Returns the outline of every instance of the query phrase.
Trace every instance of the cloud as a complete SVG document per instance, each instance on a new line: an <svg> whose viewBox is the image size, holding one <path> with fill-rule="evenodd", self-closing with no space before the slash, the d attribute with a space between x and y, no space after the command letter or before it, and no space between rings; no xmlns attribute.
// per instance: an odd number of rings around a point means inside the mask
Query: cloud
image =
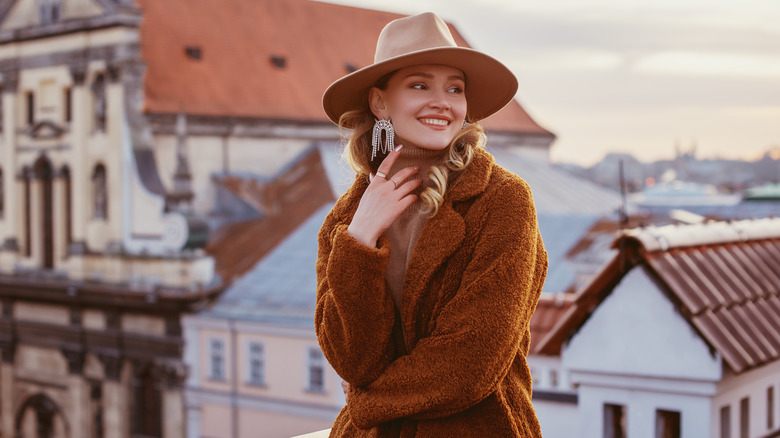
<svg viewBox="0 0 780 438"><path fill-rule="evenodd" d="M780 56L770 56L758 54L723 53L708 53L677 51L668 51L649 55L639 60L633 65L633 69L639 73L678 75L713 76L759 76L780 77Z"/></svg>

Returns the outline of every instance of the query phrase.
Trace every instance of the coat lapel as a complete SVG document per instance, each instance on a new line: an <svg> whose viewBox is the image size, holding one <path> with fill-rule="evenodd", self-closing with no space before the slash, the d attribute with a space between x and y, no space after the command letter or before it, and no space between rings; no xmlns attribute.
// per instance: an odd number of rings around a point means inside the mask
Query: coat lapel
<svg viewBox="0 0 780 438"><path fill-rule="evenodd" d="M403 291L402 308L403 331L407 347L413 347L416 343L415 327L419 316L429 317L419 309L421 299L429 292L426 287L435 272L455 251L461 244L465 236L465 219L453 209L453 202L465 200L483 193L490 178L494 160L484 149L476 149L473 161L457 179L445 196L444 202L435 216L427 221L416 245L405 275Z"/></svg>

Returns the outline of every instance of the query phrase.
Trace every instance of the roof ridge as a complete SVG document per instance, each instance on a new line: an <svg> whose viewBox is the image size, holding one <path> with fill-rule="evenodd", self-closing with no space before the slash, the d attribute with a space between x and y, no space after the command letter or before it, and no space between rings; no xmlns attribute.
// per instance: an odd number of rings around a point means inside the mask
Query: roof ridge
<svg viewBox="0 0 780 438"><path fill-rule="evenodd" d="M642 228L627 230L613 242L612 248L616 248L622 239L632 239L642 245L647 252L664 251L673 248L741 242L766 239L780 238L780 218L762 218L733 221L714 221L696 224L653 226Z"/></svg>

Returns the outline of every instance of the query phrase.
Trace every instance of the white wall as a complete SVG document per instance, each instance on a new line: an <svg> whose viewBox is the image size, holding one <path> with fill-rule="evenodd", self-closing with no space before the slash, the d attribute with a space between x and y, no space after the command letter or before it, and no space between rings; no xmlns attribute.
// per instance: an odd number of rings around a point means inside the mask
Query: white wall
<svg viewBox="0 0 780 438"><path fill-rule="evenodd" d="M579 409L577 404L548 401L544 401L534 400L533 403L540 425L543 438L571 438L578 437L580 432L578 420L578 415Z"/></svg>
<svg viewBox="0 0 780 438"><path fill-rule="evenodd" d="M730 372L725 373L723 380L718 384L717 391L712 407L711 418L711 425L714 435L719 437L720 425L720 409L724 406L730 406L731 420L731 437L740 437L740 401L744 398L749 398L750 407L749 430L751 437L761 437L780 429L780 361L776 361L767 365L736 375ZM767 391L768 387L773 387L774 408L773 406L774 424L770 430L767 422L768 408Z"/></svg>
<svg viewBox="0 0 780 438"><path fill-rule="evenodd" d="M719 381L722 373L720 359L712 355L709 348L675 309L672 304L651 280L642 268L635 268L625 276L613 291L596 309L563 351L562 358L565 367L572 370L681 379Z"/></svg>
<svg viewBox="0 0 780 438"><path fill-rule="evenodd" d="M627 436L633 438L655 438L655 427L656 409L681 412L681 436L687 438L703 438L712 436L709 419L711 410L710 396L704 395L689 395L670 392L658 392L628 388L582 385L579 394L579 434L574 436L586 438L603 436L603 415L604 403L617 404L626 406Z"/></svg>

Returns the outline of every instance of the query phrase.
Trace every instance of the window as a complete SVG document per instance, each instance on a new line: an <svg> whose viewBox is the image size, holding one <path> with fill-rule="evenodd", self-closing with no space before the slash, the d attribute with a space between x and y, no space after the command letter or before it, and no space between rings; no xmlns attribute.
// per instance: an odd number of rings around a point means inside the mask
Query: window
<svg viewBox="0 0 780 438"><path fill-rule="evenodd" d="M62 0L38 0L39 17L41 24L50 24L58 22L60 18L61 12L61 6Z"/></svg>
<svg viewBox="0 0 780 438"><path fill-rule="evenodd" d="M64 121L69 124L72 120L72 90L69 86L64 89Z"/></svg>
<svg viewBox="0 0 780 438"><path fill-rule="evenodd" d="M551 370L550 371L550 383L551 387L558 387L559 382L558 381L558 374L557 370L553 369Z"/></svg>
<svg viewBox="0 0 780 438"><path fill-rule="evenodd" d="M35 97L33 91L29 91L25 93L26 103L26 112L27 110L26 118L26 122L28 126L32 126L35 121Z"/></svg>
<svg viewBox="0 0 780 438"><path fill-rule="evenodd" d="M324 392L324 357L319 348L314 347L309 349L309 371L308 390L312 392Z"/></svg>
<svg viewBox="0 0 780 438"><path fill-rule="evenodd" d="M731 406L727 405L720 408L720 438L731 438L731 418L730 407Z"/></svg>
<svg viewBox="0 0 780 438"><path fill-rule="evenodd" d="M24 177L24 210L25 232L25 246L24 253L26 257L30 257L32 253L31 243L32 241L32 216L31 193L31 170L26 166L21 170Z"/></svg>
<svg viewBox="0 0 780 438"><path fill-rule="evenodd" d="M775 387L771 386L767 388L767 429L771 431L775 427L774 414L774 388Z"/></svg>
<svg viewBox="0 0 780 438"><path fill-rule="evenodd" d="M98 164L95 168L92 175L93 187L93 217L96 219L107 219L107 184L106 169L102 164Z"/></svg>
<svg viewBox="0 0 780 438"><path fill-rule="evenodd" d="M749 398L746 397L740 400L740 438L749 438L749 421L750 413Z"/></svg>
<svg viewBox="0 0 780 438"><path fill-rule="evenodd" d="M209 376L211 380L220 380L224 381L226 379L225 372L225 349L223 340L219 339L211 339L209 349L210 365Z"/></svg>
<svg viewBox="0 0 780 438"><path fill-rule="evenodd" d="M72 231L73 227L72 216L72 185L69 167L65 166L61 170L65 193L64 199L65 217L65 240L68 245L72 242Z"/></svg>
<svg viewBox="0 0 780 438"><path fill-rule="evenodd" d="M660 410L656 410L656 427L655 438L680 438L681 418L680 412L674 411Z"/></svg>
<svg viewBox="0 0 780 438"><path fill-rule="evenodd" d="M624 405L610 404L604 404L604 438L626 438L626 408Z"/></svg>
<svg viewBox="0 0 780 438"><path fill-rule="evenodd" d="M4 119L2 106L4 105L0 104L0 131L1 133L3 131L3 127ZM2 96L4 91L2 86L0 86L0 103L2 102Z"/></svg>
<svg viewBox="0 0 780 438"><path fill-rule="evenodd" d="M94 131L105 131L106 127L106 117L107 111L105 78L102 74L98 74L95 78L91 88L93 95L93 115Z"/></svg>
<svg viewBox="0 0 780 438"><path fill-rule="evenodd" d="M3 218L4 212L4 188L3 173L1 167L0 170L0 219Z"/></svg>
<svg viewBox="0 0 780 438"><path fill-rule="evenodd" d="M249 347L249 384L261 386L265 385L265 371L264 348L264 344L257 342L250 342Z"/></svg>

